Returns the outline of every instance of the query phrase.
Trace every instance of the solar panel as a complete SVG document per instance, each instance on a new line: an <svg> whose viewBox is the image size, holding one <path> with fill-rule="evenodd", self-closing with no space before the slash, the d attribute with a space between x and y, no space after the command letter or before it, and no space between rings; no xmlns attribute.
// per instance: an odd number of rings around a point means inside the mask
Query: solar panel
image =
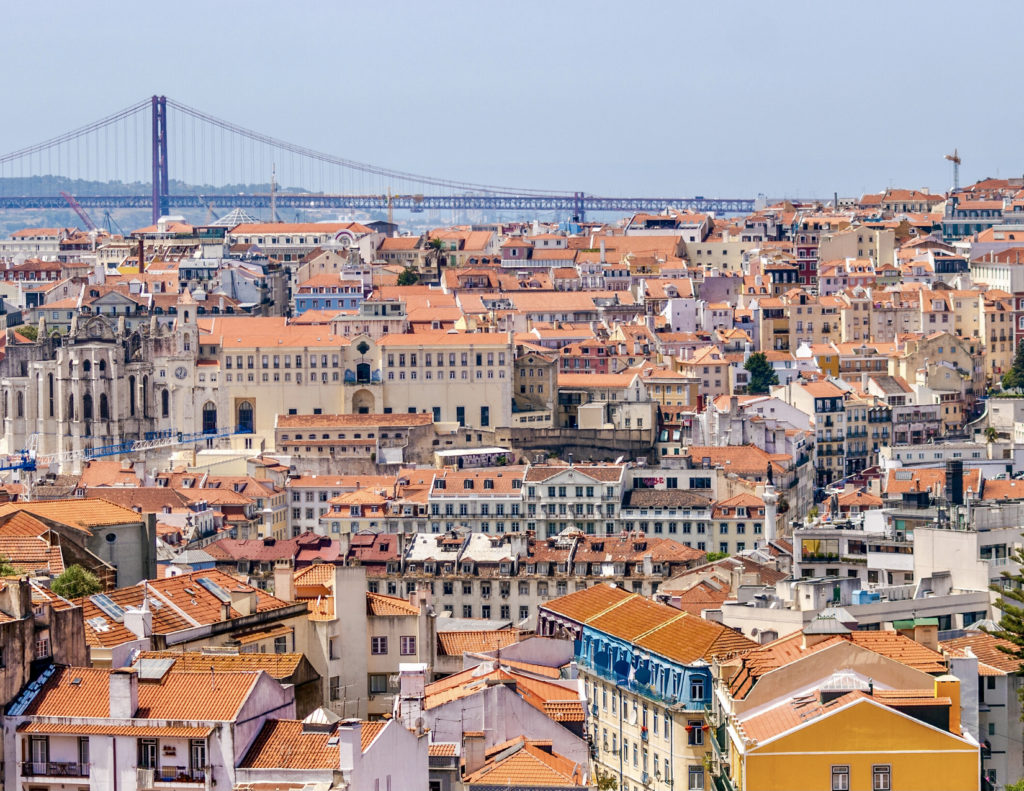
<svg viewBox="0 0 1024 791"><path fill-rule="evenodd" d="M176 660L172 658L144 658L139 660L136 665L138 676L140 680L158 680L162 679L174 664Z"/></svg>
<svg viewBox="0 0 1024 791"><path fill-rule="evenodd" d="M117 604L104 593L91 595L90 600L110 618L117 623L123 623L124 610L121 606Z"/></svg>
<svg viewBox="0 0 1024 791"><path fill-rule="evenodd" d="M200 577L195 581L216 597L222 602L229 604L231 603L231 595L216 583L205 577Z"/></svg>
<svg viewBox="0 0 1024 791"><path fill-rule="evenodd" d="M110 631L110 626L104 618L98 616L87 620L87 622L96 632L105 632Z"/></svg>

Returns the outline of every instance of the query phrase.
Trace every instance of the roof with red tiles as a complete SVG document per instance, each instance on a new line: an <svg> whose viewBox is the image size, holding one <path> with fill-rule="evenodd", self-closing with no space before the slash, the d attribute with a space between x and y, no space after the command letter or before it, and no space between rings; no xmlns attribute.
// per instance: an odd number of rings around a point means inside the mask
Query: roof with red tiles
<svg viewBox="0 0 1024 791"><path fill-rule="evenodd" d="M770 643L753 649L742 656L740 669L734 677L730 685L730 692L734 698L744 698L760 677L807 655L838 644L844 640L926 673L939 674L946 672L947 664L942 655L895 631L858 631L834 636L816 643L804 646L803 631L798 631Z"/></svg>
<svg viewBox="0 0 1024 791"><path fill-rule="evenodd" d="M144 719L190 721L232 721L261 676L259 672L236 671L220 673L179 671L172 668L160 681L140 681L138 685L138 708L133 716ZM57 666L55 671L43 685L24 711L25 716L49 717L106 718L110 716L110 676L113 671L105 669Z"/></svg>
<svg viewBox="0 0 1024 791"><path fill-rule="evenodd" d="M552 752L550 742L538 742L521 737L488 751L489 760L480 768L464 777L463 782L467 788L539 788L550 787L562 789L587 787L585 770L579 763Z"/></svg>

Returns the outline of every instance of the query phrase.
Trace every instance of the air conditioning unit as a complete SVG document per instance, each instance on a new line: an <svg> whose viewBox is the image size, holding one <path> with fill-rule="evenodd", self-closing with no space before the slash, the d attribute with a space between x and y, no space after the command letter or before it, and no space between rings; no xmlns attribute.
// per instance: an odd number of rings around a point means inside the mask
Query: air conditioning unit
<svg viewBox="0 0 1024 791"><path fill-rule="evenodd" d="M137 787L140 791L144 789L152 789L154 785L155 770L151 768L137 768L137 779L136 783Z"/></svg>

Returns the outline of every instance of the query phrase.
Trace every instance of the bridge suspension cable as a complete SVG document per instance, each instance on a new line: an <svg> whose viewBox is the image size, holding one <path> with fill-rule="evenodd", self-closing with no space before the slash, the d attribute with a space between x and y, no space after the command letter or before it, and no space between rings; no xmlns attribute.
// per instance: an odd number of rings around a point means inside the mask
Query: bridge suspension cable
<svg viewBox="0 0 1024 791"><path fill-rule="evenodd" d="M571 195L571 192L506 187L459 181L410 173L381 167L335 156L275 138L218 118L168 98L166 102L168 106L195 119L256 142L322 163L338 166L368 174L397 180L441 187L452 190L503 195L534 195L538 196Z"/></svg>
<svg viewBox="0 0 1024 791"><path fill-rule="evenodd" d="M0 164L5 164L20 159L54 148L92 133L146 110L150 108L150 100L147 99L106 117L53 138L0 156Z"/></svg>

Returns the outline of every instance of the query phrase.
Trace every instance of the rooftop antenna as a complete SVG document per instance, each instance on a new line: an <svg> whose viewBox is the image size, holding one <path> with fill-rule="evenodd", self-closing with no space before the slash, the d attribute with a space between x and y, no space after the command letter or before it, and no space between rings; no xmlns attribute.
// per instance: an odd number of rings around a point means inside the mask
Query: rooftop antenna
<svg viewBox="0 0 1024 791"><path fill-rule="evenodd" d="M955 148L953 153L945 155L944 159L949 161L953 164L954 182L954 191L959 191L959 167L961 163L961 159L958 154L958 150Z"/></svg>

